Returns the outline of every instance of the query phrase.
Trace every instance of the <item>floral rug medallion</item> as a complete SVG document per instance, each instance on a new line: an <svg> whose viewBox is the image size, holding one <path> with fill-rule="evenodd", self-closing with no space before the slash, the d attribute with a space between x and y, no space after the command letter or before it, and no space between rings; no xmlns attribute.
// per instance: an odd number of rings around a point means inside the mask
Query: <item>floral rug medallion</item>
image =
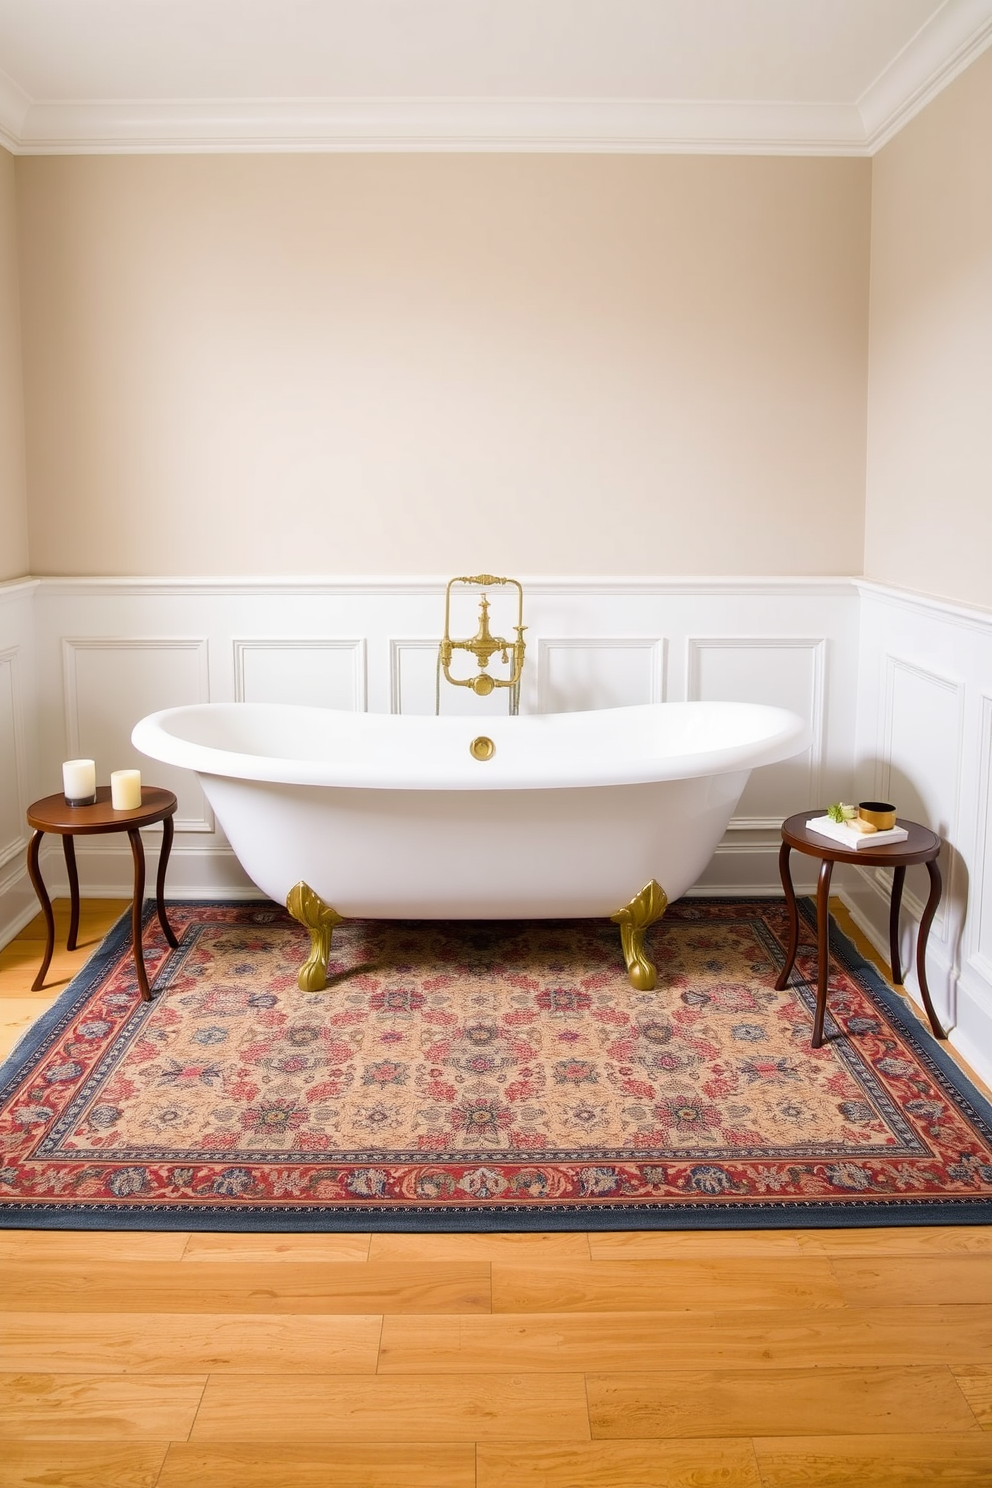
<svg viewBox="0 0 992 1488"><path fill-rule="evenodd" d="M794 987L774 991L787 931L782 900L683 900L671 908L649 937L659 970L657 991L638 993L626 980L615 926L594 921L471 922L346 922L335 932L328 988L305 994L296 985L309 937L282 910L267 904L176 904L168 910L181 945L172 953L150 917L144 937L155 1000L138 1002L126 919L4 1066L0 1115L0 1214L7 1225L247 1229L669 1227L992 1222L992 1110L923 1027L840 935L834 939L825 1045L810 1048L816 970L813 928L805 921Z"/></svg>

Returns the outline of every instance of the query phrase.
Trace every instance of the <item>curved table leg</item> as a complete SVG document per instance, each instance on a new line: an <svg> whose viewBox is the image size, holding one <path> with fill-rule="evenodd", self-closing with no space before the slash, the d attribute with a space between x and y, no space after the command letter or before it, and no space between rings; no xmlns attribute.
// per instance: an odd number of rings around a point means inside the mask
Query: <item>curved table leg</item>
<svg viewBox="0 0 992 1488"><path fill-rule="evenodd" d="M151 995L143 960L141 924L144 892L145 870L144 852L139 830L129 828L128 835L131 845L134 867L134 883L132 907L132 934L134 961L142 1001L151 1001Z"/></svg>
<svg viewBox="0 0 992 1488"><path fill-rule="evenodd" d="M891 894L889 935L890 943L890 966L893 983L901 986L904 980L902 971L899 944L899 918L906 868L902 865L894 868Z"/></svg>
<svg viewBox="0 0 992 1488"><path fill-rule="evenodd" d="M44 984L45 977L51 961L54 949L55 931L54 917L50 900L40 872L39 856L40 846L45 832L37 830L28 847L27 862L29 875L42 909L46 924L46 947L40 969L32 984L32 991L40 990Z"/></svg>
<svg viewBox="0 0 992 1488"><path fill-rule="evenodd" d="M166 817L163 822L163 839L159 859L156 884L156 902L158 919L169 945L173 948L178 948L178 941L168 922L165 911L164 894L166 873L174 835L174 826L172 817Z"/></svg>
<svg viewBox="0 0 992 1488"><path fill-rule="evenodd" d="M821 1047L827 998L829 959L829 894L833 865L832 860L824 859L821 864L817 888L817 916L818 972L817 998L812 1047Z"/></svg>
<svg viewBox="0 0 992 1488"><path fill-rule="evenodd" d="M917 947L917 977L924 1004L934 1036L939 1039L946 1039L946 1034L938 1020L931 1000L926 975L926 947L932 922L941 896L942 884L941 876L936 861L931 859L926 865L930 880L930 893L919 928Z"/></svg>
<svg viewBox="0 0 992 1488"><path fill-rule="evenodd" d="M796 958L799 934L799 919L796 897L792 881L790 864L791 846L783 841L780 851L779 858L780 875L789 913L789 944L783 969L775 984L775 990L783 990L786 986Z"/></svg>
<svg viewBox="0 0 992 1488"><path fill-rule="evenodd" d="M66 948L71 951L77 948L80 908L79 885L74 846L74 841L71 835L63 835L62 840L63 851L69 880L71 914Z"/></svg>

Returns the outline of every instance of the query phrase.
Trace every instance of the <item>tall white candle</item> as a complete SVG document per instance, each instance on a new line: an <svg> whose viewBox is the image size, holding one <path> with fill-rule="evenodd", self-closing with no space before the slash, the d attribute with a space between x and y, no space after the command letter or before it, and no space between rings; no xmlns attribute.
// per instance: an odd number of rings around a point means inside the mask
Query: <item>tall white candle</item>
<svg viewBox="0 0 992 1488"><path fill-rule="evenodd" d="M70 804L88 804L94 800L96 793L96 770L94 760L77 759L63 763L63 788L66 801Z"/></svg>
<svg viewBox="0 0 992 1488"><path fill-rule="evenodd" d="M110 778L112 806L114 810L134 810L142 805L140 771L133 769L112 771Z"/></svg>

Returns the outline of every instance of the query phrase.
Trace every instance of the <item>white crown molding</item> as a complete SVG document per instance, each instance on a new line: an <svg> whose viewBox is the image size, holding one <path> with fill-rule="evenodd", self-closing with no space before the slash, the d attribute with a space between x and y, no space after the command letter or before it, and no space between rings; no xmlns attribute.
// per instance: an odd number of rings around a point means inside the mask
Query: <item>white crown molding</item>
<svg viewBox="0 0 992 1488"><path fill-rule="evenodd" d="M361 97L33 98L10 76L0 71L0 141L15 154L349 152L515 152L674 153L871 156L992 42L992 0L945 0L856 101L739 100L690 98L410 96Z"/></svg>
<svg viewBox="0 0 992 1488"><path fill-rule="evenodd" d="M13 153L21 153L25 121L31 102L29 96L4 72L0 69L0 144Z"/></svg>
<svg viewBox="0 0 992 1488"><path fill-rule="evenodd" d="M856 105L704 100L358 98L351 100L187 100L29 103L14 149L18 154L308 152L529 152L856 155L865 153L863 120Z"/></svg>
<svg viewBox="0 0 992 1488"><path fill-rule="evenodd" d="M992 0L947 0L869 87L858 101L863 127L867 154L874 154L885 144L992 43Z"/></svg>

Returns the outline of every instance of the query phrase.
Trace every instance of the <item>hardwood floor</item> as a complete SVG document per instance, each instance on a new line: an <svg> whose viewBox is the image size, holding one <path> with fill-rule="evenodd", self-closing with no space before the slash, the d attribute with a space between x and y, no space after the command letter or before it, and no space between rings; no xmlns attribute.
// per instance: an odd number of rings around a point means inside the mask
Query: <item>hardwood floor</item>
<svg viewBox="0 0 992 1488"><path fill-rule="evenodd" d="M497 1235L265 1235L0 1231L3 1268L0 1414L6 1444L0 1468L3 1488L620 1488L821 1488L992 1484L992 1228ZM41 955L40 920L0 953L0 1021L7 1048L61 990L126 905L113 901L86 901L77 953L57 952L46 991L29 991ZM67 906L55 906L63 939Z"/></svg>

